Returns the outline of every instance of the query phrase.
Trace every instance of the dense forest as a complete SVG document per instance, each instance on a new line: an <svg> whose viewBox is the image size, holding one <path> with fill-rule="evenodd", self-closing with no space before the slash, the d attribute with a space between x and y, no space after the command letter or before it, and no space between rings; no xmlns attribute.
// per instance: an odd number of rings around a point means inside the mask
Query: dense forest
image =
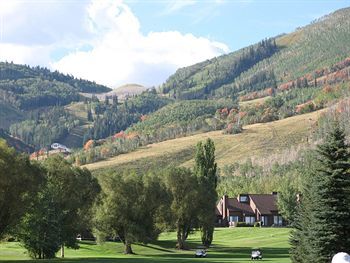
<svg viewBox="0 0 350 263"><path fill-rule="evenodd" d="M142 120L144 116L159 109L172 102L170 99L158 96L154 89L149 91L146 91L125 101L119 105L117 96L112 97L112 104L107 97L103 103L96 100L92 103L91 108L95 114L95 118L93 121L93 125L85 136L84 141L91 139L102 139L124 130L133 124Z"/></svg>
<svg viewBox="0 0 350 263"><path fill-rule="evenodd" d="M278 49L274 38L262 41L257 44L244 49L238 52L212 59L207 63L203 63L193 66L194 70L190 67L180 69L173 75L162 85L161 89L164 94L169 94L175 98L180 99L192 99L207 98L214 94L215 90L225 85L230 83L242 73L260 61L271 56L278 51ZM254 78L256 82L263 79L272 79L274 81L272 74Z"/></svg>

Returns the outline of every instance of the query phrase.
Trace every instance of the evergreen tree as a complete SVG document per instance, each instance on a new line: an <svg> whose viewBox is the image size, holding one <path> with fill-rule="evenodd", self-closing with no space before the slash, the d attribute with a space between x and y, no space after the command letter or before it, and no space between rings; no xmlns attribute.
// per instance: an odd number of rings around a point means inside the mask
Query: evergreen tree
<svg viewBox="0 0 350 263"><path fill-rule="evenodd" d="M104 102L107 107L109 104L109 97L107 96L105 96L105 101Z"/></svg>
<svg viewBox="0 0 350 263"><path fill-rule="evenodd" d="M315 179L310 170L308 174L306 171L304 182L302 189L302 194L300 199L297 204L296 209L296 214L295 219L293 223L293 229L290 241L291 245L291 249L290 251L292 262L299 263L308 263L315 262L312 257L313 257L315 252L313 250L314 245L311 242L312 238L312 234L310 230L311 224L314 223L312 219L310 211L312 211L315 202L313 196L315 186L313 182Z"/></svg>
<svg viewBox="0 0 350 263"><path fill-rule="evenodd" d="M118 106L118 96L114 95L113 95L112 99L112 103L114 110L117 110Z"/></svg>
<svg viewBox="0 0 350 263"><path fill-rule="evenodd" d="M350 216L350 158L349 147L345 141L345 135L337 122L324 140L326 141L322 145L318 146L317 155L316 167L310 176L308 185L299 208L299 216L297 222L296 229L292 235L292 256L293 262L303 262L307 263L316 262L324 263L329 262L332 256L338 252L349 252L350 242L350 226L349 222Z"/></svg>
<svg viewBox="0 0 350 263"><path fill-rule="evenodd" d="M93 116L91 111L91 107L88 107L87 114L87 120L90 122L94 121L93 120Z"/></svg>
<svg viewBox="0 0 350 263"><path fill-rule="evenodd" d="M195 158L195 173L198 178L201 196L201 204L200 208L199 219L201 230L201 237L203 245L208 247L212 244L214 228L215 216L215 212L217 197L216 187L217 185L217 165L215 161L215 147L214 143L211 139L207 139L206 143L199 142L197 146Z"/></svg>

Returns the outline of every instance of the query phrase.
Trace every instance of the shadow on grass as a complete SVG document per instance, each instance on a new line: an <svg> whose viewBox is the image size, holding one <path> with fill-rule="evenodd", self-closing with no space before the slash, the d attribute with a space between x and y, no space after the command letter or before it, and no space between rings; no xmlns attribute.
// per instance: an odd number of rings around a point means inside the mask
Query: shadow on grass
<svg viewBox="0 0 350 263"><path fill-rule="evenodd" d="M177 252L153 246L154 245L142 245L146 247L165 253L159 254L139 254L127 256L120 254L116 254L115 257L93 257L89 258L87 257L62 259L58 258L50 260L0 260L0 263L8 262L12 263L15 262L26 263L30 262L45 263L55 262L70 263L76 263L80 262L89 263L110 263L114 262L129 263L149 263L154 262L162 263L183 262L187 263L200 262L210 262L214 263L223 262L250 262L251 248L249 247L234 247L234 248L219 246L208 250L208 258L198 259L194 258L194 250L186 251L177 251ZM288 248L279 248L263 247L262 250L264 259L262 260L265 262L278 262L278 259L285 259L289 258ZM173 244L173 242L167 241L165 242ZM156 243L163 243L160 241Z"/></svg>
<svg viewBox="0 0 350 263"><path fill-rule="evenodd" d="M153 246L149 244L137 244L140 246L156 250L168 253L174 253L174 251L172 250L167 249L159 247Z"/></svg>

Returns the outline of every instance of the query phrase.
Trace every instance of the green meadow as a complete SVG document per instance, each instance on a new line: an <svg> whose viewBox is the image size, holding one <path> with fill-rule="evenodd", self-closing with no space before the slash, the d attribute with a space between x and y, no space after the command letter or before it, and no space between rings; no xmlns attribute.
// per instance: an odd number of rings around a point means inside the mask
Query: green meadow
<svg viewBox="0 0 350 263"><path fill-rule="evenodd" d="M101 244L97 244L93 242L81 242L79 250L65 249L65 259L58 258L53 260L38 260L37 262L58 262L73 263L83 262L100 263L119 262L123 263L154 262L168 263L183 262L189 263L194 262L251 262L250 255L252 248L261 248L263 252L263 262L272 262L285 263L290 262L288 251L289 247L288 241L289 237L290 229L286 228L219 228L215 230L213 246L209 249L207 258L194 258L194 254L197 247L200 246L200 237L198 232L189 236L188 241L190 249L186 251L179 251L175 249L176 239L175 233L163 233L160 237L158 241L145 245L141 244L133 245L133 250L136 255L123 255L123 245L118 242L108 242ZM17 242L4 242L0 244L0 262L27 262L31 260L26 253L25 249ZM34 259L30 262L36 262Z"/></svg>

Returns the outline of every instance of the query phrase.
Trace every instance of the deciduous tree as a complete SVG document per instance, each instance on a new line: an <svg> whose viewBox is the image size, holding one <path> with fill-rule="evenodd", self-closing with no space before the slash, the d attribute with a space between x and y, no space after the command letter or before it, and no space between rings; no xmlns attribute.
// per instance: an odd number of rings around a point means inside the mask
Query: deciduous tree
<svg viewBox="0 0 350 263"><path fill-rule="evenodd" d="M125 172L124 174L112 173L108 173L101 175L100 179L102 190L99 204L96 209L95 220L97 230L100 235L105 236L118 237L124 244L125 248L124 252L127 254L133 254L132 245L135 242L139 242L146 243L157 238L160 232L156 225L156 220L160 206L159 204L162 200L161 196L163 191L159 179L150 175L138 175L133 172Z"/></svg>
<svg viewBox="0 0 350 263"><path fill-rule="evenodd" d="M70 165L63 157L57 155L47 159L43 164L43 168L45 172L45 181L40 190L35 197L34 202L29 206L29 210L23 218L19 231L19 236L25 247L33 258L53 258L60 247L64 248L64 246L78 248L77 243L76 236L88 227L88 214L90 214L90 209L99 191L99 185L97 181L87 169L81 169Z"/></svg>
<svg viewBox="0 0 350 263"><path fill-rule="evenodd" d="M188 236L198 224L198 211L200 199L198 183L197 179L190 169L184 168L169 168L166 172L165 177L167 190L170 196L171 201L169 211L171 215L171 221L168 222L176 229L177 235L177 249L187 249L185 242Z"/></svg>
<svg viewBox="0 0 350 263"><path fill-rule="evenodd" d="M14 226L16 226L27 209L28 206L31 201L31 197L35 194L40 186L42 177L41 176L41 171L38 166L30 163L28 157L16 153L13 148L9 148L4 140L0 140L0 238L6 233L12 230Z"/></svg>
<svg viewBox="0 0 350 263"><path fill-rule="evenodd" d="M217 197L216 186L217 188L217 165L215 161L215 147L214 142L209 138L204 145L201 141L197 145L195 159L195 166L194 170L197 177L198 177L200 196L201 194L200 203L199 218L199 222L201 230L201 237L203 245L208 247L211 245L213 238L215 218L215 213Z"/></svg>

